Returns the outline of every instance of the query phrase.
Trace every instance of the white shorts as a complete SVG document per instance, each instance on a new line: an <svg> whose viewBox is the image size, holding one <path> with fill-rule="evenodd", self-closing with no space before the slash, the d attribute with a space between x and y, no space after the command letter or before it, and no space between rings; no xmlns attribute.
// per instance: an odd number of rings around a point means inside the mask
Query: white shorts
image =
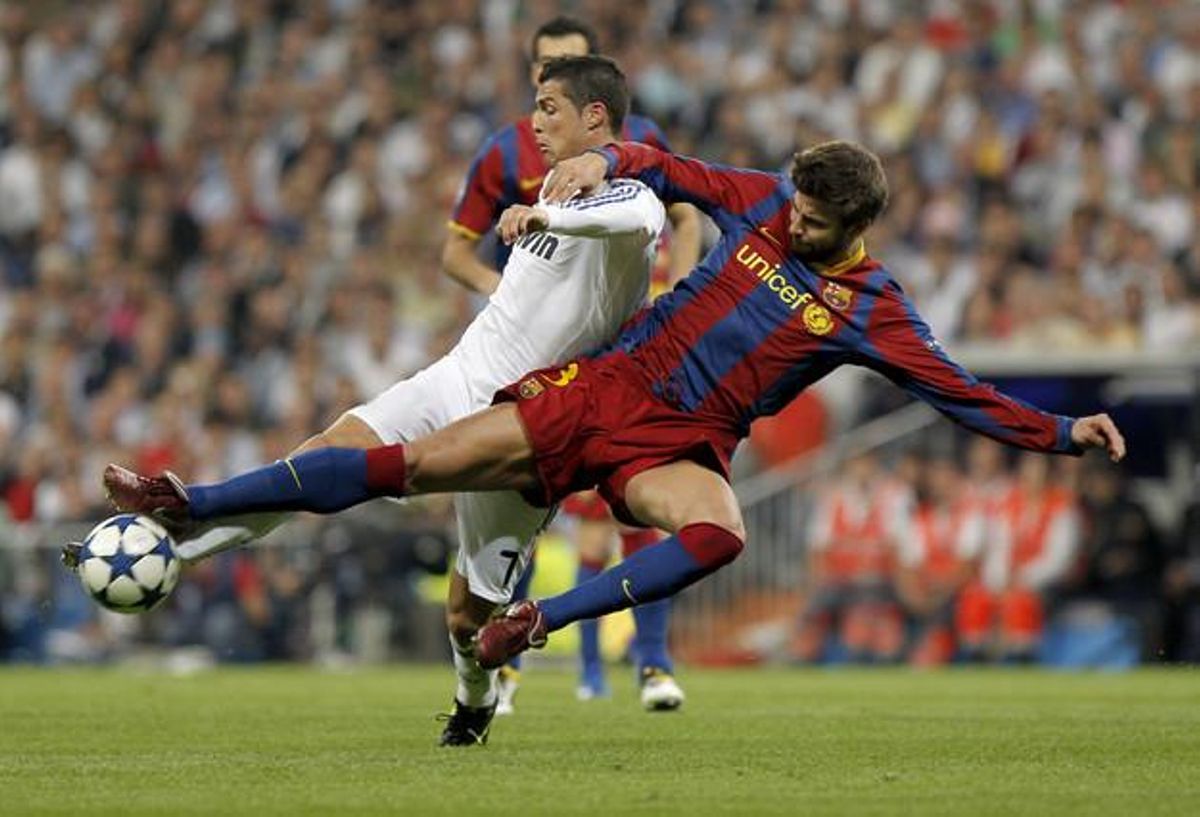
<svg viewBox="0 0 1200 817"><path fill-rule="evenodd" d="M459 541L456 570L466 578L472 594L496 603L510 601L514 587L530 564L534 540L552 515L552 510L530 506L516 491L455 494L455 503ZM395 384L369 402L351 409L349 413L366 422L386 445L406 442L429 434L490 405L490 396L473 395L459 360L453 357L445 357L408 379Z"/></svg>

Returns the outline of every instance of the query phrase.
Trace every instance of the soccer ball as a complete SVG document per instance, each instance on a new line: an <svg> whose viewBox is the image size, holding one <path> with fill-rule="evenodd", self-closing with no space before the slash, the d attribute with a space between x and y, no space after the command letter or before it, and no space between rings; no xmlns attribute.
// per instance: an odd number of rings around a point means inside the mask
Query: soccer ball
<svg viewBox="0 0 1200 817"><path fill-rule="evenodd" d="M103 607L120 613L137 613L152 609L170 594L178 581L180 565L171 537L160 524L148 516L133 514L121 514L102 521L86 537L79 552L77 571L85 590Z"/></svg>

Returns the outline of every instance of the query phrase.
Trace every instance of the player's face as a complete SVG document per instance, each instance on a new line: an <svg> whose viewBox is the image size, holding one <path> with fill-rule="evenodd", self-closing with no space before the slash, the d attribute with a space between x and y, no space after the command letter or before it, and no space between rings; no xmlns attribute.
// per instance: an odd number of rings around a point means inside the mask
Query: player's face
<svg viewBox="0 0 1200 817"><path fill-rule="evenodd" d="M820 201L796 191L792 200L789 233L792 252L803 261L821 262L832 259L841 254L856 236L848 236L839 218L827 210Z"/></svg>
<svg viewBox="0 0 1200 817"><path fill-rule="evenodd" d="M531 67L531 82L536 90L541 71L547 61L561 57L586 56L589 52L586 38L579 34L570 34L558 37L544 36L537 39L535 52Z"/></svg>
<svg viewBox="0 0 1200 817"><path fill-rule="evenodd" d="M551 80L538 86L532 123L537 145L549 165L553 166L559 160L579 155L587 147L585 143L588 132L583 114L565 94L559 80Z"/></svg>

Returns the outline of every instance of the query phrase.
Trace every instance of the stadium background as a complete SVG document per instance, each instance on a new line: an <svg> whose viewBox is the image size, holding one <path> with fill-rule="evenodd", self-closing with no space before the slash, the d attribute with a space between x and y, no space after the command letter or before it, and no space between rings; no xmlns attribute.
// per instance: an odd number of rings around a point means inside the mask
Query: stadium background
<svg viewBox="0 0 1200 817"><path fill-rule="evenodd" d="M192 572L163 610L139 619L100 614L57 563L56 547L107 514L97 475L108 460L208 481L277 457L354 404L443 353L480 304L440 273L441 238L460 182L483 136L529 110L526 45L536 25L565 10L590 21L629 77L637 109L662 124L676 151L735 165L782 169L796 147L829 137L861 140L884 156L893 202L867 245L897 276L948 349L976 372L1055 412L1111 411L1130 439L1131 455L1107 493L1100 459L1052 461L1049 479L1068 492L1082 522L1067 565L1048 585L1050 620L1036 658L1054 664L1127 666L1138 661L1200 661L1200 518L1195 473L1200 437L1200 14L1192 4L1103 2L586 2L118 1L0 5L0 657L57 664L167 654L180 663L291 659L341 663L443 656L438 578L451 547L445 503L377 504L331 520L301 519L258 548L224 556ZM821 487L837 483L858 451L875 451L891 485L914 490L930 458L965 457L965 439L878 379L843 372L756 432L737 463L752 544L738 563L685 594L676 607L675 646L691 662L793 661L796 618L813 589L807 582L811 521ZM572 557L561 535L545 544L535 594L568 582Z"/></svg>

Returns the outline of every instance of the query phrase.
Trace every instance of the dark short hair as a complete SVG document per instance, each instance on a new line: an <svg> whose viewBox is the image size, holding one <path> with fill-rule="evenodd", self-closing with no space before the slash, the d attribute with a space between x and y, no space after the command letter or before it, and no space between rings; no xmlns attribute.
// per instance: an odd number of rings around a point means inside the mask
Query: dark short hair
<svg viewBox="0 0 1200 817"><path fill-rule="evenodd" d="M619 134L630 104L630 97L625 76L613 60L602 56L589 55L574 57L563 57L548 61L539 76L539 84L555 79L561 83L565 94L578 109L595 102L602 103L608 111L611 128L615 134Z"/></svg>
<svg viewBox="0 0 1200 817"><path fill-rule="evenodd" d="M538 40L543 37L559 38L574 35L582 36L586 40L587 46L587 53L593 55L599 53L599 43L596 31L588 24L576 18L564 16L558 16L541 25L532 36L530 52L531 58L535 61L539 60L538 47Z"/></svg>
<svg viewBox="0 0 1200 817"><path fill-rule="evenodd" d="M847 141L830 141L813 146L797 153L794 158L791 170L792 181L799 192L830 207L846 227L865 227L871 223L883 212L888 200L888 185L882 165L878 157L863 146Z"/></svg>

